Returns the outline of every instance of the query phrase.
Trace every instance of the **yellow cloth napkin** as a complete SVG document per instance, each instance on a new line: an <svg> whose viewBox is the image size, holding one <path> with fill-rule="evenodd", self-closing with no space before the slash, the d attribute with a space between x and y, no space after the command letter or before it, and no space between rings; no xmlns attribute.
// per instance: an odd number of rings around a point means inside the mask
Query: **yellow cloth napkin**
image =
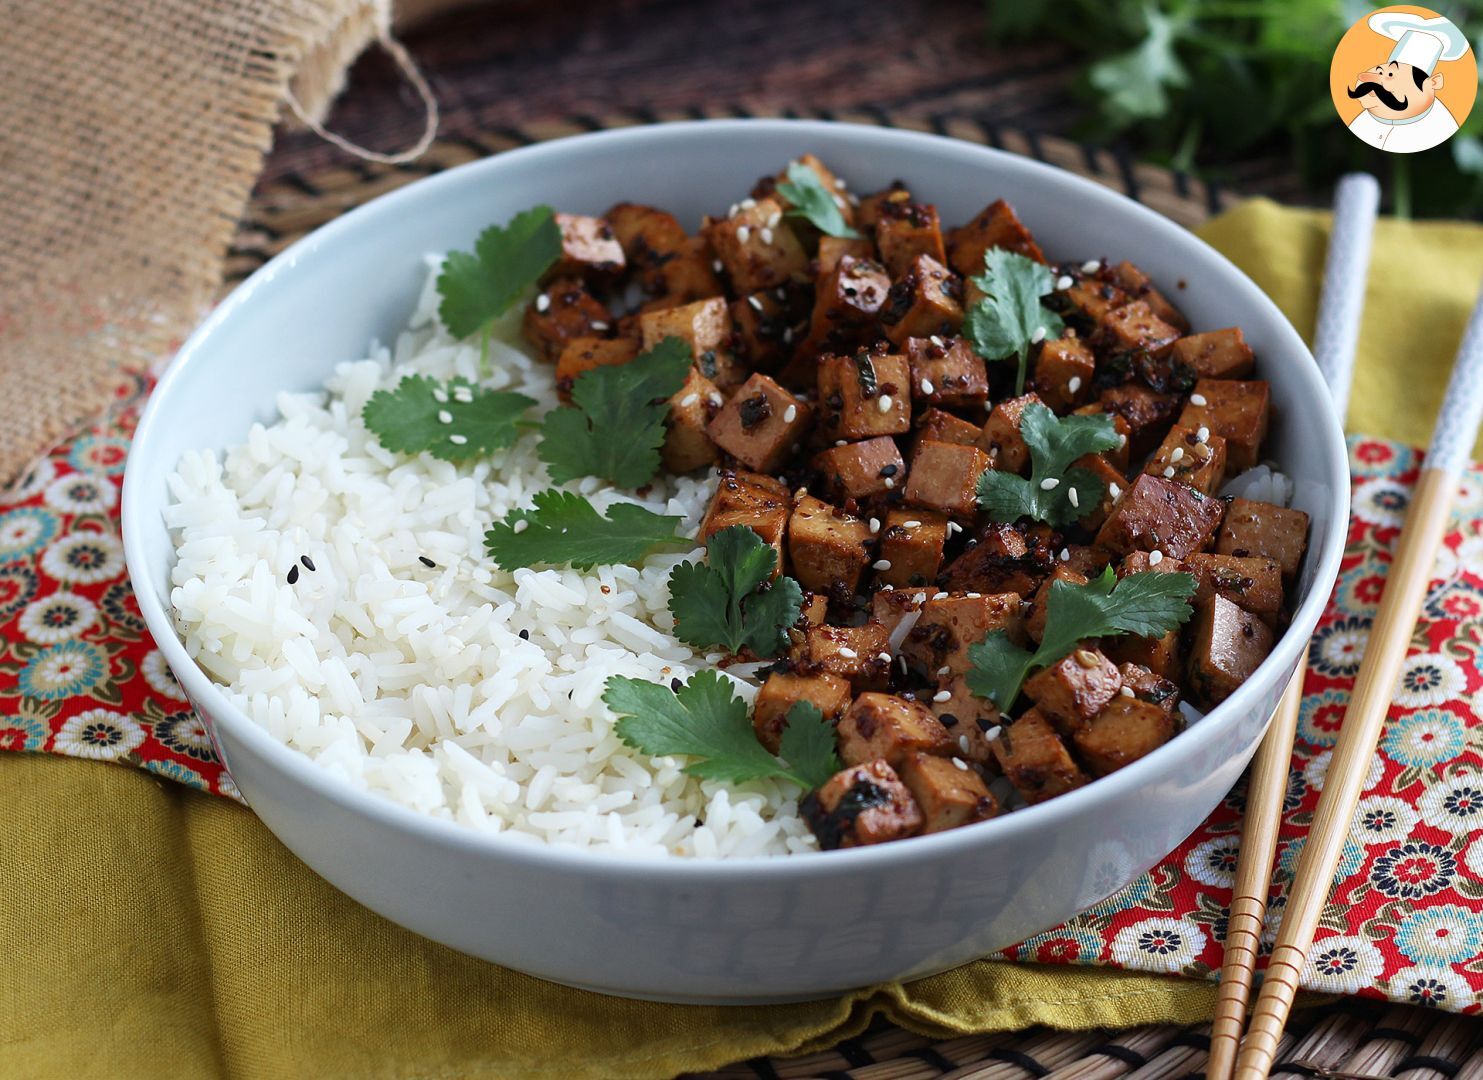
<svg viewBox="0 0 1483 1080"><path fill-rule="evenodd" d="M459 955L381 920L311 874L242 808L126 768L38 755L0 754L0 1074L39 1078L268 1077L650 1077L702 1069L753 1056L826 1046L862 1030L874 1013L933 1037L1047 1024L1070 1029L1206 1019L1215 993L1211 984L1101 970L979 962L915 984L880 988L834 1001L774 1007L679 1007L617 1000L555 986ZM1483 227L1382 222L1377 239L1350 429L1422 443L1483 270ZM1327 217L1254 201L1209 224L1205 234L1272 293L1304 334L1311 330Z"/></svg>

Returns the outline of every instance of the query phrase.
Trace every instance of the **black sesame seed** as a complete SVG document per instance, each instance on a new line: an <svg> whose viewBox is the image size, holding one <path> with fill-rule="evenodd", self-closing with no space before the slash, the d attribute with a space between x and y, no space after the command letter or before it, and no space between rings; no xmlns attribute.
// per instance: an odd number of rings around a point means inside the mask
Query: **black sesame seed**
<svg viewBox="0 0 1483 1080"><path fill-rule="evenodd" d="M887 478L892 477L899 471L899 467L895 464L888 464L880 469L879 476Z"/></svg>
<svg viewBox="0 0 1483 1080"><path fill-rule="evenodd" d="M304 568L312 572L316 571L316 566L310 557L306 554L300 556L300 562L303 564Z"/></svg>
<svg viewBox="0 0 1483 1080"><path fill-rule="evenodd" d="M425 556L419 556L419 561L425 566L429 568L436 568L436 563L431 559Z"/></svg>
<svg viewBox="0 0 1483 1080"><path fill-rule="evenodd" d="M942 713L938 718L940 723L945 727L950 728L954 727L960 722L956 715L949 713Z"/></svg>
<svg viewBox="0 0 1483 1080"><path fill-rule="evenodd" d="M980 716L976 718L976 722L980 729L986 733L990 728L994 726L994 722L991 718L984 716Z"/></svg>
<svg viewBox="0 0 1483 1080"><path fill-rule="evenodd" d="M673 692L678 693L681 689L683 685L682 681L677 677L671 678L670 686Z"/></svg>
<svg viewBox="0 0 1483 1080"><path fill-rule="evenodd" d="M287 575L287 580L288 584L292 585L296 583L299 577L299 569L297 564L292 565Z"/></svg>
<svg viewBox="0 0 1483 1080"><path fill-rule="evenodd" d="M528 629L521 629L518 636L523 640L530 640L530 633Z"/></svg>

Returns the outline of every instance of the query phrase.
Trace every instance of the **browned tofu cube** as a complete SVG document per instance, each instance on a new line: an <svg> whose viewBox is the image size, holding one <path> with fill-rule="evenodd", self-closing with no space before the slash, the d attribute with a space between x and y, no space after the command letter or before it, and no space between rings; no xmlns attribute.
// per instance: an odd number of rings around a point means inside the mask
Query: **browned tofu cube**
<svg viewBox="0 0 1483 1080"><path fill-rule="evenodd" d="M1119 580L1134 574L1150 572L1163 573L1189 573L1189 567L1185 560L1169 557L1161 557L1156 563L1149 552L1141 551L1133 551L1123 558L1116 568L1116 575Z"/></svg>
<svg viewBox="0 0 1483 1080"><path fill-rule="evenodd" d="M847 198L845 183L830 170L821 160L811 153L805 153L792 164L799 164L811 170L819 180L825 191L830 193L846 224L852 226L855 222L855 208ZM767 186L776 193L777 185L788 181L788 168L785 167ZM780 192L775 195L787 208L793 206Z"/></svg>
<svg viewBox="0 0 1483 1080"><path fill-rule="evenodd" d="M604 336L610 328L611 317L606 307L584 288L581 282L571 277L551 281L526 309L522 324L523 334L545 360L554 362L572 340L583 337Z"/></svg>
<svg viewBox="0 0 1483 1080"><path fill-rule="evenodd" d="M1107 412L1099 402L1073 409L1072 415L1111 415L1115 432L1119 438L1118 446L1103 453L1114 467L1126 474L1131 458L1129 442L1132 430L1127 420L1117 412Z"/></svg>
<svg viewBox="0 0 1483 1080"><path fill-rule="evenodd" d="M1225 439L1206 428L1191 428L1181 423L1172 427L1145 467L1145 473L1178 481L1209 495L1214 495L1224 481L1227 456L1227 444Z"/></svg>
<svg viewBox="0 0 1483 1080"><path fill-rule="evenodd" d="M1068 735L1090 721L1119 693L1122 684L1118 667L1098 649L1082 646L1053 664L1041 669L1025 681L1024 692L1062 734Z"/></svg>
<svg viewBox="0 0 1483 1080"><path fill-rule="evenodd" d="M1044 579L1034 593L1024 625L1027 635L1038 645L1043 638L1051 589L1058 580L1077 585L1086 585L1089 579L1085 574L1071 567L1068 563L1058 562L1048 577Z"/></svg>
<svg viewBox="0 0 1483 1080"><path fill-rule="evenodd" d="M779 570L782 565L785 535L792 508L792 496L786 486L770 476L739 470L720 471L717 489L699 530L698 539L705 543L714 534L728 527L742 525L749 527L777 552Z"/></svg>
<svg viewBox="0 0 1483 1080"><path fill-rule="evenodd" d="M666 282L661 268L685 245L687 234L676 218L668 212L649 206L627 202L617 204L607 211L604 218L622 249L625 263L634 277L647 292L655 294L666 292Z"/></svg>
<svg viewBox="0 0 1483 1080"><path fill-rule="evenodd" d="M1166 680L1180 680L1182 667L1182 650L1178 630L1172 630L1161 638L1145 638L1130 634L1104 639L1102 643L1103 651L1121 666L1129 663L1144 667Z"/></svg>
<svg viewBox="0 0 1483 1080"><path fill-rule="evenodd" d="M1225 504L1175 481L1142 473L1114 507L1096 537L1096 544L1120 555L1136 550L1161 551L1163 555L1181 559L1208 547L1221 520Z"/></svg>
<svg viewBox="0 0 1483 1080"><path fill-rule="evenodd" d="M1003 631L1014 641L1024 641L1021 597L1014 593L987 595L977 594L928 599L923 605L920 616L903 641L899 651L911 666L931 679L963 675L970 667L969 648L996 631Z"/></svg>
<svg viewBox="0 0 1483 1080"><path fill-rule="evenodd" d="M897 767L910 752L919 751L935 754L951 754L955 742L933 714L920 703L884 693L861 693L841 716L837 729L840 758L848 765L862 764L874 760L883 760Z"/></svg>
<svg viewBox="0 0 1483 1080"><path fill-rule="evenodd" d="M1112 310L1104 316L1099 326L1098 343L1111 352L1137 352L1158 356L1166 352L1178 338L1179 331L1153 313L1146 301L1137 300Z"/></svg>
<svg viewBox="0 0 1483 1080"><path fill-rule="evenodd" d="M1231 501L1216 540L1215 549L1217 553L1243 557L1258 556L1276 560L1286 581L1291 581L1299 570L1307 544L1309 517L1305 512L1254 500L1236 498Z"/></svg>
<svg viewBox="0 0 1483 1080"><path fill-rule="evenodd" d="M1127 484L1125 476L1109 459L1106 453L1084 455L1073 462L1074 466L1088 471L1103 484L1102 498L1079 519L1080 526L1089 532L1094 532L1100 528Z"/></svg>
<svg viewBox="0 0 1483 1080"><path fill-rule="evenodd" d="M899 775L911 792L925 819L924 833L938 832L994 817L999 813L998 801L991 795L980 776L960 759L936 756L918 751L907 755L900 764Z"/></svg>
<svg viewBox="0 0 1483 1080"><path fill-rule="evenodd" d="M806 591L801 605L799 618L795 623L795 628L805 630L812 626L822 625L826 621L828 603L826 595Z"/></svg>
<svg viewBox="0 0 1483 1080"><path fill-rule="evenodd" d="M911 407L909 388L910 372L906 357L898 355L862 352L852 356L824 356L818 360L817 383L821 409L820 432L829 439L862 439L876 436L902 434L910 431Z"/></svg>
<svg viewBox="0 0 1483 1080"><path fill-rule="evenodd" d="M1113 561L1113 553L1094 545L1080 545L1072 543L1064 545L1054 558L1055 565L1065 567L1089 578L1101 574Z"/></svg>
<svg viewBox="0 0 1483 1080"><path fill-rule="evenodd" d="M1020 424L1025 409L1032 404L1045 404L1036 393L1032 392L996 404L989 414L983 429L982 445L988 455L991 466L997 470L1016 473L1027 473L1030 466L1029 450L1020 432Z"/></svg>
<svg viewBox="0 0 1483 1080"><path fill-rule="evenodd" d="M816 592L842 597L853 595L858 590L866 567L870 563L873 538L868 524L813 496L803 495L798 500L788 525L788 547L793 575L803 587Z"/></svg>
<svg viewBox="0 0 1483 1080"><path fill-rule="evenodd" d="M948 240L949 264L965 278L981 274L985 271L984 256L991 248L999 247L1024 255L1038 262L1045 262L1044 256L1028 230L1020 221L1008 203L1001 199L991 204L965 225L951 231Z"/></svg>
<svg viewBox="0 0 1483 1080"><path fill-rule="evenodd" d="M1182 425L1199 428L1203 426L1226 439L1229 470L1233 473L1253 467L1259 462L1261 446L1267 434L1270 416L1269 384L1261 380L1222 380L1202 378L1197 382L1179 419Z"/></svg>
<svg viewBox="0 0 1483 1080"><path fill-rule="evenodd" d="M910 370L911 398L920 405L939 406L946 408L982 407L987 401L989 390L985 363L962 338L938 338L909 338L906 347Z"/></svg>
<svg viewBox="0 0 1483 1080"><path fill-rule="evenodd" d="M1038 709L1032 708L1011 723L1003 726L1000 736L991 746L1004 775L1028 803L1036 804L1085 785L1089 780L1072 758L1063 742L1046 717Z"/></svg>
<svg viewBox="0 0 1483 1080"><path fill-rule="evenodd" d="M993 703L972 693L963 677L945 678L938 682L938 689L926 703L956 742L953 754L977 765L989 768L996 772L998 768L990 747L990 736L997 737L1002 718L1000 711Z"/></svg>
<svg viewBox="0 0 1483 1080"><path fill-rule="evenodd" d="M722 295L725 289L716 269L721 265L703 235L686 239L674 253L663 262L659 269L663 284L663 296L666 306L674 306Z"/></svg>
<svg viewBox="0 0 1483 1080"><path fill-rule="evenodd" d="M812 469L820 475L824 489L832 500L841 501L850 498L860 500L876 494L882 494L905 483L906 467L894 440L886 435L830 448L817 454L812 460Z"/></svg>
<svg viewBox="0 0 1483 1080"><path fill-rule="evenodd" d="M660 452L664 467L669 473L680 474L717 463L720 459L719 450L708 434L708 425L719 410L724 400L717 387L692 367L688 370L685 384L670 399L670 409L665 421L665 440Z"/></svg>
<svg viewBox="0 0 1483 1080"><path fill-rule="evenodd" d="M900 348L910 337L950 336L957 333L962 325L964 314L962 304L963 292L961 279L931 256L919 254L904 273L895 280L880 311L880 320L887 337Z"/></svg>
<svg viewBox="0 0 1483 1080"><path fill-rule="evenodd" d="M1185 563L1186 570L1195 576L1198 586L1194 601L1197 605L1208 602L1214 595L1220 595L1258 617L1270 627L1275 627L1281 614L1284 600L1283 582L1280 564L1267 557L1241 557L1219 554L1197 553L1189 556Z"/></svg>
<svg viewBox="0 0 1483 1080"><path fill-rule="evenodd" d="M920 610L924 601L934 594L932 590L883 588L871 594L871 619L882 624L889 634L908 613Z"/></svg>
<svg viewBox="0 0 1483 1080"><path fill-rule="evenodd" d="M897 180L888 187L880 191L862 196L855 208L855 223L858 228L872 230L878 225L887 204L895 203L906 204L913 201L911 193L901 181Z"/></svg>
<svg viewBox="0 0 1483 1080"><path fill-rule="evenodd" d="M625 364L635 358L639 351L638 343L630 339L585 336L571 339L560 352L556 362L556 383L559 400L569 403L571 389L578 376L599 367Z"/></svg>
<svg viewBox="0 0 1483 1080"><path fill-rule="evenodd" d="M891 664L889 635L880 623L868 622L858 627L823 625L810 628L804 632L803 641L789 653L796 670L804 674L830 673L847 679L856 693L886 689Z"/></svg>
<svg viewBox="0 0 1483 1080"><path fill-rule="evenodd" d="M1180 692L1178 684L1157 674L1141 664L1123 662L1118 665L1124 687L1129 689L1138 700L1154 704L1167 712L1177 714ZM1127 691L1122 691L1123 696L1127 696Z"/></svg>
<svg viewBox="0 0 1483 1080"><path fill-rule="evenodd" d="M1104 776L1146 755L1170 740L1178 731L1176 716L1156 705L1131 697L1119 695L1112 699L1100 713L1071 736L1076 753L1094 776Z"/></svg>
<svg viewBox="0 0 1483 1080"><path fill-rule="evenodd" d="M927 255L940 265L946 263L943 238L935 206L906 202L888 202L882 204L875 228L875 239L882 259L893 279L906 273L918 255Z"/></svg>
<svg viewBox="0 0 1483 1080"><path fill-rule="evenodd" d="M1197 377L1227 380L1248 378L1254 371L1254 360L1252 352L1239 327L1191 335L1181 338L1172 346L1170 355L1174 361L1185 366Z"/></svg>
<svg viewBox="0 0 1483 1080"><path fill-rule="evenodd" d="M935 579L941 566L947 535L948 518L941 513L918 509L892 509L887 512L879 536L876 582L900 588L925 586Z"/></svg>
<svg viewBox="0 0 1483 1080"><path fill-rule="evenodd" d="M1095 372L1095 359L1091 349L1082 339L1073 336L1044 341L1037 358L1031 384L1041 400L1054 411L1062 413L1078 405L1090 396L1092 379Z"/></svg>
<svg viewBox="0 0 1483 1080"><path fill-rule="evenodd" d="M747 376L746 368L733 356L731 345L733 328L726 302L721 296L671 308L646 312L640 316L643 348L648 351L668 337L680 338L689 346L698 371L724 391L743 382Z"/></svg>
<svg viewBox="0 0 1483 1080"><path fill-rule="evenodd" d="M729 309L739 346L739 357L752 369L767 372L775 371L789 359L803 314L796 301L798 294L786 287L755 293L732 302Z"/></svg>
<svg viewBox="0 0 1483 1080"><path fill-rule="evenodd" d="M1041 580L1052 568L1053 557L1033 534L1013 524L991 522L980 528L972 541L938 576L940 588L954 591L994 593L1017 593L1023 597L1032 595Z"/></svg>
<svg viewBox="0 0 1483 1080"><path fill-rule="evenodd" d="M983 431L979 426L940 409L928 408L920 414L916 432L918 442L926 440L969 446L979 446Z"/></svg>
<svg viewBox="0 0 1483 1080"><path fill-rule="evenodd" d="M824 850L864 846L900 839L918 834L924 823L922 815L909 791L886 762L877 761L842 770L815 792L809 794L799 804L800 813Z"/></svg>
<svg viewBox="0 0 1483 1080"><path fill-rule="evenodd" d="M561 256L547 275L554 278L579 277L600 281L616 276L626 267L624 251L608 222L601 218L561 213L556 213L555 220L561 234Z"/></svg>
<svg viewBox="0 0 1483 1080"><path fill-rule="evenodd" d="M1191 690L1207 705L1216 705L1223 701L1252 676L1261 662L1270 652L1274 643L1273 633L1259 618L1219 595L1214 595L1209 602L1199 606L1193 624L1193 635L1187 673Z"/></svg>
<svg viewBox="0 0 1483 1080"><path fill-rule="evenodd" d="M751 376L721 408L708 426L708 433L715 443L749 468L764 472L776 471L795 445L801 442L812 420L812 407L783 388L767 376L758 373Z"/></svg>
<svg viewBox="0 0 1483 1080"><path fill-rule="evenodd" d="M1124 261L1111 269L1112 280L1133 299L1142 299L1157 317L1173 326L1182 333L1188 332L1189 326L1187 320L1152 284L1150 278L1131 262Z"/></svg>
<svg viewBox="0 0 1483 1080"><path fill-rule="evenodd" d="M988 456L976 447L919 439L916 445L905 491L906 501L914 505L965 518L971 517L976 511L976 487L978 478L989 466Z"/></svg>
<svg viewBox="0 0 1483 1080"><path fill-rule="evenodd" d="M837 721L851 702L850 685L845 679L825 673L810 676L773 672L759 691L754 701L753 724L758 741L773 754L778 754L782 732L787 727L787 714L798 702L807 702L817 707L824 718L832 722Z"/></svg>
<svg viewBox="0 0 1483 1080"><path fill-rule="evenodd" d="M857 259L873 259L875 255L875 247L868 238L855 238L821 235L815 259L815 267L817 275L822 276L833 272L845 256L851 256Z"/></svg>
<svg viewBox="0 0 1483 1080"><path fill-rule="evenodd" d="M890 280L883 266L874 260L846 255L841 258L833 269L819 278L807 338L799 347L800 358L827 352L847 352L859 346L871 344L877 337L878 316L888 296ZM789 369L802 375L807 369L796 363Z"/></svg>
<svg viewBox="0 0 1483 1080"><path fill-rule="evenodd" d="M1175 419L1179 406L1179 398L1174 394L1158 392L1138 383L1126 383L1103 391L1099 400L1101 410L1121 417L1127 423L1130 454L1140 460L1160 443Z"/></svg>
<svg viewBox="0 0 1483 1080"><path fill-rule="evenodd" d="M783 217L784 208L779 198L745 199L728 218L706 222L702 231L716 257L722 264L736 292L744 294L779 286L791 280L806 280L809 259L791 226Z"/></svg>
<svg viewBox="0 0 1483 1080"><path fill-rule="evenodd" d="M1087 276L1079 273L1071 275L1074 282L1068 289L1054 291L1046 302L1057 307L1065 317L1067 322L1085 332L1094 331L1111 311L1124 305L1131 299L1127 293L1100 275Z"/></svg>

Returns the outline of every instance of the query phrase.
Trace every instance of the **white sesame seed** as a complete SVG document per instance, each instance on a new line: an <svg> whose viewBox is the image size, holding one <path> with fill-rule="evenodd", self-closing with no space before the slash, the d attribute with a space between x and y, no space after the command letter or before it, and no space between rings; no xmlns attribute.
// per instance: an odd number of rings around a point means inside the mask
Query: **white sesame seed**
<svg viewBox="0 0 1483 1080"><path fill-rule="evenodd" d="M1068 380L1067 387L1067 392L1074 395L1078 393L1082 386L1084 380L1079 376L1073 376Z"/></svg>
<svg viewBox="0 0 1483 1080"><path fill-rule="evenodd" d="M1074 486L1070 486L1067 493L1068 500L1073 508L1079 508L1079 495L1077 490Z"/></svg>
<svg viewBox="0 0 1483 1080"><path fill-rule="evenodd" d="M927 597L925 592L918 592L912 598L913 602L919 605L926 601Z"/></svg>
<svg viewBox="0 0 1483 1080"><path fill-rule="evenodd" d="M951 665L944 665L938 669L937 674L940 676L951 674Z"/></svg>
<svg viewBox="0 0 1483 1080"><path fill-rule="evenodd" d="M708 401L715 406L719 406L723 404L724 400L723 396L718 392L713 392L708 395Z"/></svg>
<svg viewBox="0 0 1483 1080"><path fill-rule="evenodd" d="M1204 395L1197 393L1193 393L1189 399L1190 403L1198 407L1203 407L1207 405L1208 401Z"/></svg>
<svg viewBox="0 0 1483 1080"><path fill-rule="evenodd" d="M542 293L536 297L535 305L538 312L544 312L548 310L551 302L549 295Z"/></svg>
<svg viewBox="0 0 1483 1080"><path fill-rule="evenodd" d="M835 447L842 447L848 445L848 440L843 439L839 439L834 443Z"/></svg>
<svg viewBox="0 0 1483 1080"><path fill-rule="evenodd" d="M1115 500L1120 497L1122 490L1120 486L1116 482L1108 484L1108 493L1111 498Z"/></svg>
<svg viewBox="0 0 1483 1080"><path fill-rule="evenodd" d="M1040 482L1040 488L1047 491L1055 489L1060 484L1060 479L1053 477L1047 477Z"/></svg>
<svg viewBox="0 0 1483 1080"><path fill-rule="evenodd" d="M892 658L891 653L884 651L877 654L877 658L886 663L890 663Z"/></svg>
<svg viewBox="0 0 1483 1080"><path fill-rule="evenodd" d="M739 204L733 202L728 209L727 217L734 217L740 210Z"/></svg>
<svg viewBox="0 0 1483 1080"><path fill-rule="evenodd" d="M440 410L437 414L437 418L440 423L447 424L452 424L453 418L450 412L446 410Z"/></svg>
<svg viewBox="0 0 1483 1080"><path fill-rule="evenodd" d="M773 230L769 227L763 227L760 231L759 235L762 242L769 245L773 243Z"/></svg>
<svg viewBox="0 0 1483 1080"><path fill-rule="evenodd" d="M935 693L932 700L937 703L943 703L951 700L953 694L948 690L941 690Z"/></svg>
<svg viewBox="0 0 1483 1080"><path fill-rule="evenodd" d="M847 197L849 203L853 206L860 206L860 200L859 196L851 192Z"/></svg>
<svg viewBox="0 0 1483 1080"><path fill-rule="evenodd" d="M521 519L516 522L512 528L512 531L517 534L522 533L528 527L529 523L527 519Z"/></svg>
<svg viewBox="0 0 1483 1080"><path fill-rule="evenodd" d="M1091 274L1095 273L1101 268L1101 264L1100 260L1088 260L1082 264L1081 269L1083 273Z"/></svg>
<svg viewBox="0 0 1483 1080"><path fill-rule="evenodd" d="M1060 561L1067 562L1071 559L1071 554L1068 547L1063 547L1060 552Z"/></svg>
<svg viewBox="0 0 1483 1080"><path fill-rule="evenodd" d="M958 741L959 749L965 754L971 753L971 745L967 735L960 735Z"/></svg>
<svg viewBox="0 0 1483 1080"><path fill-rule="evenodd" d="M693 406L699 402L699 393L690 393L679 402L681 408L688 408Z"/></svg>
<svg viewBox="0 0 1483 1080"><path fill-rule="evenodd" d="M1118 447L1121 448L1127 446L1127 436L1123 434L1118 434Z"/></svg>
<svg viewBox="0 0 1483 1080"><path fill-rule="evenodd" d="M892 478L885 478L883 481L884 486L889 490L893 490L895 487L895 480Z"/></svg>
<svg viewBox="0 0 1483 1080"><path fill-rule="evenodd" d="M1164 557L1162 551L1158 549L1155 549L1149 553L1148 562L1150 566L1157 566L1162 562Z"/></svg>
<svg viewBox="0 0 1483 1080"><path fill-rule="evenodd" d="M792 423L797 418L798 412L796 405L789 404L784 413L783 418L786 423Z"/></svg>
<svg viewBox="0 0 1483 1080"><path fill-rule="evenodd" d="M914 520L908 520L902 523L903 528L916 528L921 527L922 523L921 521L913 519Z"/></svg>
<svg viewBox="0 0 1483 1080"><path fill-rule="evenodd" d="M847 186L845 178L841 177L835 177L835 187L840 190L845 190Z"/></svg>
<svg viewBox="0 0 1483 1080"><path fill-rule="evenodd" d="M1031 337L1031 344L1039 344L1045 340L1046 336L1046 330L1044 326L1037 326Z"/></svg>
<svg viewBox="0 0 1483 1080"><path fill-rule="evenodd" d="M832 197L836 205L842 210L848 205L845 198L838 194L834 194Z"/></svg>
<svg viewBox="0 0 1483 1080"><path fill-rule="evenodd" d="M949 535L952 535L962 531L962 526L952 520L947 523L947 531Z"/></svg>
<svg viewBox="0 0 1483 1080"><path fill-rule="evenodd" d="M448 394L441 389L435 388L433 391L433 396L436 402L441 404L445 404L449 401Z"/></svg>
<svg viewBox="0 0 1483 1080"><path fill-rule="evenodd" d="M889 395L884 394L879 397L877 406L880 412L884 413L890 411L893 405L893 398Z"/></svg>
<svg viewBox="0 0 1483 1080"><path fill-rule="evenodd" d="M871 516L868 523L870 532L875 533L879 531L881 526L880 519Z"/></svg>
<svg viewBox="0 0 1483 1080"><path fill-rule="evenodd" d="M792 327L788 327L784 329L782 337L785 344L790 344L794 335L794 331Z"/></svg>
<svg viewBox="0 0 1483 1080"><path fill-rule="evenodd" d="M933 600L943 600L948 598L949 594L944 591L940 591L934 595Z"/></svg>
<svg viewBox="0 0 1483 1080"><path fill-rule="evenodd" d="M960 758L954 756L952 759L954 765L961 771L968 771L968 765Z"/></svg>
<svg viewBox="0 0 1483 1080"><path fill-rule="evenodd" d="M739 242L744 243L748 241L750 234L750 228L745 225L737 227L736 234L736 238Z"/></svg>
<svg viewBox="0 0 1483 1080"><path fill-rule="evenodd" d="M720 275L724 268L721 260L717 259L713 261L712 266L713 272Z"/></svg>
<svg viewBox="0 0 1483 1080"><path fill-rule="evenodd" d="M591 323L591 328L598 331L606 331L609 327L609 323L602 321L595 321Z"/></svg>
<svg viewBox="0 0 1483 1080"><path fill-rule="evenodd" d="M934 384L929 379L923 378L920 383L921 392L925 395L932 395L935 390Z"/></svg>
<svg viewBox="0 0 1483 1080"><path fill-rule="evenodd" d="M1176 463L1183 459L1184 455L1184 451L1182 447L1177 447L1171 452L1170 461Z"/></svg>
<svg viewBox="0 0 1483 1080"><path fill-rule="evenodd" d="M781 211L774 211L767 220L766 224L768 228L776 228L779 223L780 223L782 215Z"/></svg>
<svg viewBox="0 0 1483 1080"><path fill-rule="evenodd" d="M1168 465L1162 471L1162 475L1166 478L1172 479L1176 473L1176 468L1172 465Z"/></svg>
<svg viewBox="0 0 1483 1080"><path fill-rule="evenodd" d="M929 339L930 343L940 348L945 346L944 340L938 335L932 335Z"/></svg>
<svg viewBox="0 0 1483 1080"><path fill-rule="evenodd" d="M992 742L998 739L1002 732L1002 726L995 725L984 732L986 741Z"/></svg>
<svg viewBox="0 0 1483 1080"><path fill-rule="evenodd" d="M983 594L979 592L965 592L965 598L972 599L976 599L981 598Z"/></svg>
<svg viewBox="0 0 1483 1080"><path fill-rule="evenodd" d="M453 392L453 399L461 403L472 403L474 399L472 389L467 386L457 386Z"/></svg>
<svg viewBox="0 0 1483 1080"><path fill-rule="evenodd" d="M1074 283L1073 279L1068 275L1063 275L1056 280L1055 289L1058 291L1064 291L1070 289Z"/></svg>
<svg viewBox="0 0 1483 1080"><path fill-rule="evenodd" d="M1135 693L1131 686L1121 686L1119 693L1123 696L1129 698L1135 697Z"/></svg>
<svg viewBox="0 0 1483 1080"><path fill-rule="evenodd" d="M886 559L880 559L873 564L873 568L879 571L888 571L891 569L892 565L891 561Z"/></svg>
<svg viewBox="0 0 1483 1080"><path fill-rule="evenodd" d="M1208 442L1210 435L1210 429L1206 426L1202 426L1197 429L1196 438L1198 442L1202 444Z"/></svg>
<svg viewBox="0 0 1483 1080"><path fill-rule="evenodd" d="M847 659L854 659L858 658L858 653L854 650L846 646L841 646L838 651L839 655Z"/></svg>
<svg viewBox="0 0 1483 1080"><path fill-rule="evenodd" d="M755 199L750 197L742 199L738 206L742 209L751 209L755 208L757 204Z"/></svg>
<svg viewBox="0 0 1483 1080"><path fill-rule="evenodd" d="M757 296L750 296L747 300L748 304L755 310L760 312L764 310L762 302Z"/></svg>
<svg viewBox="0 0 1483 1080"><path fill-rule="evenodd" d="M455 445L465 445L468 441L467 437L460 434L453 434L449 436L449 441Z"/></svg>

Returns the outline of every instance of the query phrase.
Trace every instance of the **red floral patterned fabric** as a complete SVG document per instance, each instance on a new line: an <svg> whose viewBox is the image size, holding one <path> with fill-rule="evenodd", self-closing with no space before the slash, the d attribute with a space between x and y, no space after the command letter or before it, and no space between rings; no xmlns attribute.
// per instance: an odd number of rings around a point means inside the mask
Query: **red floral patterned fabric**
<svg viewBox="0 0 1483 1080"><path fill-rule="evenodd" d="M1456 513L1340 868L1341 880L1325 912L1303 984L1314 990L1357 994L1469 1013L1483 1012L1483 715L1480 711L1480 630L1483 626L1483 469L1473 469L1462 482ZM117 408L94 428L44 457L0 503L0 749L54 753L131 764L207 792L241 798L216 759L207 736L146 632L125 575L117 512L124 457L148 380L141 377L122 390ZM1418 454L1402 446L1373 439L1351 439L1355 513L1336 591L1315 635L1279 851L1272 911L1278 913L1318 797L1418 465ZM1218 970L1236 856L1243 789L1238 786L1201 828L1148 875L1082 915L1005 953L1008 958L1114 966L1208 978Z"/></svg>

